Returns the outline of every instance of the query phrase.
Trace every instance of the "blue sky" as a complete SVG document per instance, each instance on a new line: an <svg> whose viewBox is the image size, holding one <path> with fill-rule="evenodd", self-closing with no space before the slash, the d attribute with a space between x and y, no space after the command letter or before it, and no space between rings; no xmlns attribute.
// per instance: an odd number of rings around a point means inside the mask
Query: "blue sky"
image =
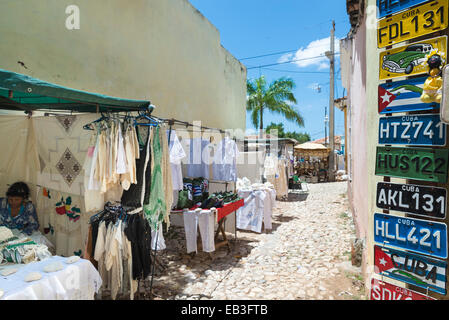
<svg viewBox="0 0 449 320"><path fill-rule="evenodd" d="M349 19L346 13L346 0L324 0L320 1L298 0L188 0L219 30L222 45L248 68L247 77L251 79L264 75L269 83L275 79L284 76L290 77L296 82L295 96L298 102L297 107L305 120L305 127L301 128L279 116L264 112L264 127L271 122L279 123L283 121L286 131L308 132L311 136L312 140L324 137L324 121L325 107L329 105L329 66L327 58L307 59L321 55L330 48L330 32L333 19L336 24L336 39L345 38L350 28ZM342 112L335 108L335 135L344 135L344 117ZM340 68L338 56L335 68L336 76L335 98L341 97L343 93L340 78ZM245 58L285 51L292 52L253 59ZM290 63L267 67L259 68L261 66L292 60L301 60L294 63ZM247 119L247 128L253 128L248 114ZM340 42L336 41L336 53ZM317 86L321 87L321 93L316 90Z"/></svg>

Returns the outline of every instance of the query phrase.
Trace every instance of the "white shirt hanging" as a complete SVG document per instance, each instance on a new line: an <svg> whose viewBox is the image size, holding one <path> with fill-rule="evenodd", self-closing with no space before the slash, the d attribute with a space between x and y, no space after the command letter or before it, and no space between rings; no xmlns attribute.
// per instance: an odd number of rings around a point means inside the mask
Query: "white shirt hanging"
<svg viewBox="0 0 449 320"><path fill-rule="evenodd" d="M237 181L237 175L236 160L239 154L237 145L234 140L226 137L218 143L216 151L214 157L214 161L212 166L213 174L215 180L228 181Z"/></svg>

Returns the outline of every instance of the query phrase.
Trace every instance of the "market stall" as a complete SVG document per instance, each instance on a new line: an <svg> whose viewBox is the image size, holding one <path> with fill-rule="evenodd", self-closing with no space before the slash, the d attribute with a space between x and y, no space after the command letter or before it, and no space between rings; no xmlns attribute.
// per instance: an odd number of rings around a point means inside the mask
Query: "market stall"
<svg viewBox="0 0 449 320"><path fill-rule="evenodd" d="M81 257L80 264L93 266L81 268L85 272L95 270L91 285L102 296L107 295L114 299L122 295L134 300L142 281L153 280L156 265L160 265L157 252L166 248L162 228L170 228L172 208L181 209L186 228L186 239L198 239L197 226L202 234L207 230L204 238L213 239L213 248L229 244L224 227L227 218L243 204L243 200L235 198L235 192L228 192L220 203L206 204L209 197L205 197L191 205L179 204L183 194L191 191L190 198L209 193L203 188L210 181L224 183L225 189L236 180L236 158L238 151L234 140L227 137L218 142L212 165L193 161L185 165L180 162L186 155L197 156L197 148L209 148L210 140L189 139L188 147L179 145L176 126L188 127L193 125L179 120L158 118L152 115L153 107L148 101L126 100L65 88L23 75L0 70L0 108L11 110L25 110L28 115L7 115L0 117L0 145L4 151L0 157L0 192L16 181L24 181L31 189L30 201L36 206L39 233L53 245L54 255L45 259L35 259L23 265L18 260L9 262L18 265L17 269L45 267L37 263L56 258ZM4 293L5 297L13 298L28 288L13 280ZM184 176L193 179L205 177L199 190L184 182ZM215 202L222 195L215 192L210 195ZM47 281L47 276L35 280L36 284ZM58 270L58 279L65 276L64 270ZM38 114L37 110L45 110L45 114ZM224 241L218 242L220 233ZM66 113L56 113L55 109ZM200 131L210 128L200 127ZM201 222L205 216L207 223Z"/></svg>
<svg viewBox="0 0 449 320"><path fill-rule="evenodd" d="M95 293L110 286L90 261L85 248L88 237L90 218L103 208L106 201L119 201L123 192L106 173L94 174L95 178L103 178L105 189L88 188L85 178L93 177L90 173L101 173L91 168L93 152L100 155L95 162L101 169L112 163L107 161L118 157L109 157L99 145L97 137L106 137L101 146L111 146L112 141L123 147L128 131L122 131L123 135L117 134L121 129L125 129L124 121L131 123L139 117L138 111L149 109L149 101L127 100L67 88L16 73L0 70L0 108L12 111L25 111L26 115L1 115L0 120L0 144L3 151L0 157L0 191L4 195L15 182L22 181L30 188L29 197L23 198L22 203L36 211L33 217L33 229L24 238L15 234L14 239L6 239L2 247L0 272L4 275L0 281L0 288L5 299L53 299L76 298L93 299ZM2 210L7 213L1 217L1 225L22 228L29 221L22 221L22 209L14 219L6 218L12 209L12 203L9 196L2 199ZM67 277L78 273L83 285L76 287L64 287ZM129 170L115 174L115 178L119 181L129 175ZM85 125L95 122L97 130L86 130ZM108 264L107 269L112 274L117 269ZM68 259L76 260L69 266ZM44 250L49 242L51 248ZM110 255L113 250L106 250ZM23 276L31 274L29 278ZM134 111L134 116L129 112Z"/></svg>
<svg viewBox="0 0 449 320"><path fill-rule="evenodd" d="M295 167L295 174L303 181L307 182L311 182L328 181L328 160L330 149L318 143L307 142L294 147L295 155L297 159Z"/></svg>
<svg viewBox="0 0 449 320"><path fill-rule="evenodd" d="M236 213L237 217L237 228L241 230L246 230L261 233L263 229L266 231L272 229L272 213L273 209L276 205L276 190L273 185L269 182L263 184L257 183L252 184L247 178L239 179L237 186L238 190L238 194L244 201L243 206L238 209Z"/></svg>
<svg viewBox="0 0 449 320"><path fill-rule="evenodd" d="M237 179L237 171L236 160L239 153L235 140L227 137L213 143L213 139L204 138L185 139L182 142L183 147L178 149L185 151L182 159L186 158L182 168L179 173L183 179L176 196L177 201L172 210L172 214L182 216L182 220L180 224L184 227L187 253L198 252L198 249L210 253L222 246L227 245L230 252L231 246L226 234L226 226L228 219L243 204L243 200L238 197L234 187ZM197 154L203 156L196 158ZM218 240L221 234L222 240ZM214 191L210 190L212 185ZM236 229L234 224L234 233Z"/></svg>

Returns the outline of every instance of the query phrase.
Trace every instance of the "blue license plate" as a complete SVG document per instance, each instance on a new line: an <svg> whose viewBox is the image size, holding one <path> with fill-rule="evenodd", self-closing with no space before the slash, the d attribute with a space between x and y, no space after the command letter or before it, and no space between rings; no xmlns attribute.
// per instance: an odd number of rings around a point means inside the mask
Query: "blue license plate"
<svg viewBox="0 0 449 320"><path fill-rule="evenodd" d="M446 224L438 222L432 222L424 220L385 214L375 213L374 218L374 239L377 243L398 248L412 251L444 259L447 257L447 229Z"/></svg>
<svg viewBox="0 0 449 320"><path fill-rule="evenodd" d="M428 0L377 0L378 14L377 16L379 19L391 14L393 14L402 10L408 9L409 7L423 3L427 1Z"/></svg>
<svg viewBox="0 0 449 320"><path fill-rule="evenodd" d="M399 116L383 117L379 119L379 144L396 145L394 144L409 145L436 146L446 146L446 125L442 122L441 122L439 114L427 114L425 115L415 115Z"/></svg>

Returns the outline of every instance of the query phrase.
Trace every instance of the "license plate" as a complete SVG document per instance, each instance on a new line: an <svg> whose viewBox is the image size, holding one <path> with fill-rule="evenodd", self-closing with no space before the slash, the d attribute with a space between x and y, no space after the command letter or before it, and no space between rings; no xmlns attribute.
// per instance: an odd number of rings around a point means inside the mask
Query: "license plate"
<svg viewBox="0 0 449 320"><path fill-rule="evenodd" d="M432 1L396 14L389 18L384 18L378 21L377 30L378 44L378 48L381 48L435 32L446 29L447 28L448 12L448 7L447 0L440 0L436 1Z"/></svg>
<svg viewBox="0 0 449 320"><path fill-rule="evenodd" d="M395 79L394 78L424 74L428 73L428 67L422 63L426 61L426 55L430 53L432 50L437 49L441 52L446 53L447 43L447 36L444 36L435 38L428 39L402 46L379 53L379 80Z"/></svg>
<svg viewBox="0 0 449 320"><path fill-rule="evenodd" d="M399 0L401 1L395 0L377 0L377 6L378 10L377 17L379 19L391 14L393 14L400 11L425 2L429 0Z"/></svg>
<svg viewBox="0 0 449 320"><path fill-rule="evenodd" d="M378 135L379 144L391 144L412 145L435 146L446 146L446 125L440 121L440 117L439 114L426 114L424 115L413 115L403 116L381 117L379 120L379 137Z"/></svg>
<svg viewBox="0 0 449 320"><path fill-rule="evenodd" d="M420 216L440 219L444 219L446 216L447 192L445 188L407 184L397 184L381 182L377 182L376 204L379 209L392 210L409 213Z"/></svg>
<svg viewBox="0 0 449 320"><path fill-rule="evenodd" d="M398 301L403 300L436 300L435 298L416 292L415 291L397 286L384 281L380 281L372 277L371 286L371 300L394 300Z"/></svg>
<svg viewBox="0 0 449 320"><path fill-rule="evenodd" d="M380 84L378 87L378 113L383 114L404 112L428 110L433 110L441 108L439 103L423 103L420 98L422 94L424 82L426 81L427 77L421 77L417 78Z"/></svg>
<svg viewBox="0 0 449 320"><path fill-rule="evenodd" d="M374 213L374 242L398 248L432 256L438 258L445 259L447 256L447 229L446 224L437 222L432 222L425 220L378 213Z"/></svg>
<svg viewBox="0 0 449 320"><path fill-rule="evenodd" d="M447 262L428 258L423 256L410 253L389 248L382 248L375 245L374 250L375 261L374 266L374 271L378 274L407 283L445 295L446 295L446 276Z"/></svg>
<svg viewBox="0 0 449 320"><path fill-rule="evenodd" d="M413 148L385 147L376 147L376 162L375 175L405 178L443 183L447 183L448 163L448 149Z"/></svg>

